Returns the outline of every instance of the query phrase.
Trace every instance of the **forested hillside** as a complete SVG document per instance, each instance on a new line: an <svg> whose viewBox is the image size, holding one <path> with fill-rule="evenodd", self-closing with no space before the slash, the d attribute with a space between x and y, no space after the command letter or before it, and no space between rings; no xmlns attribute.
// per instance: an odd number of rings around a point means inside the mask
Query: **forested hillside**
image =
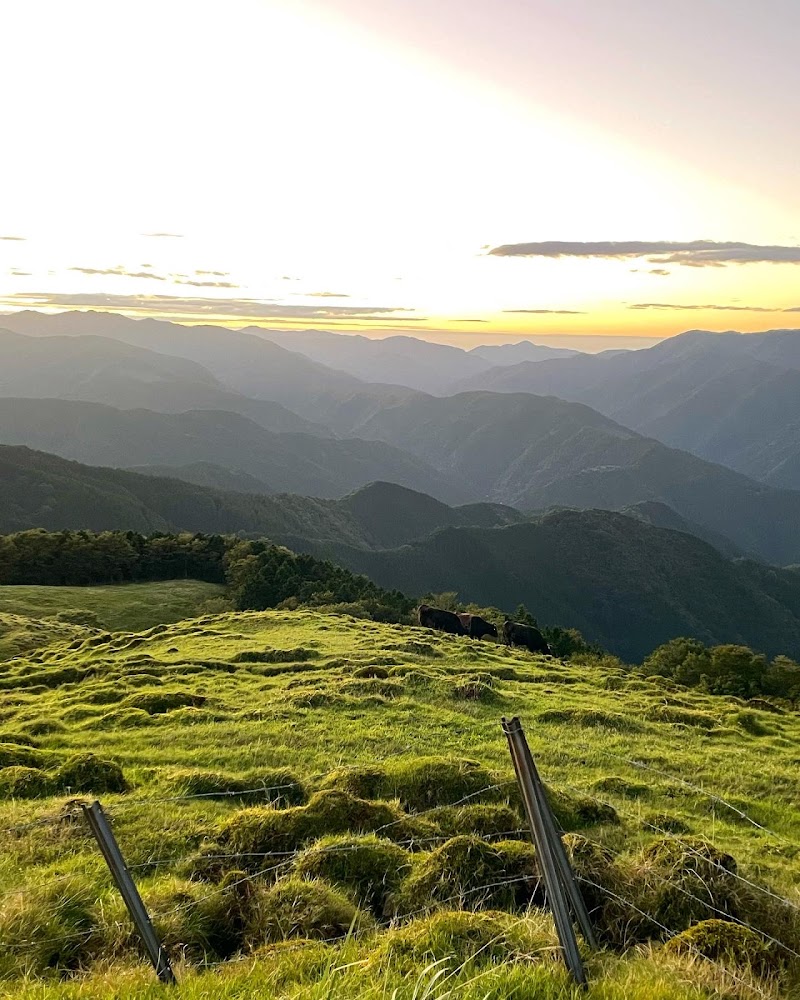
<svg viewBox="0 0 800 1000"><path fill-rule="evenodd" d="M416 594L428 591L457 591L463 600L511 609L522 601L542 622L578 628L587 638L630 660L639 660L654 647L676 636L690 635L710 643L742 643L767 652L800 656L800 575L749 561L731 562L712 547L688 534L651 526L620 513L596 510L576 511L561 510L546 514L531 522L496 529L460 528L443 530L429 539L384 552L356 550L342 546L320 548L339 562L385 586Z"/></svg>

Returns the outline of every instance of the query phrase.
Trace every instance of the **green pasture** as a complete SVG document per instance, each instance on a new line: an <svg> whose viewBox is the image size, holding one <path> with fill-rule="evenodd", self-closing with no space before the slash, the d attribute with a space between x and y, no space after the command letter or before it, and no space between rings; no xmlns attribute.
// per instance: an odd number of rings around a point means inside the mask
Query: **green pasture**
<svg viewBox="0 0 800 1000"><path fill-rule="evenodd" d="M173 583L115 588L2 588L0 610L34 619L68 607L90 609L106 624L131 624L149 613L157 624L134 634L79 627L0 665L0 994L26 999L164 996L139 954L115 892L73 801L100 798L180 972L176 997L463 998L674 998L799 995L793 952L800 949L800 718L791 708L706 695L625 671L615 660L569 663L420 629L304 610L227 613L174 622L171 610L215 596L217 588ZM597 902L598 921L608 928L602 952L586 958L592 987L579 995L560 968L549 917L511 892L481 888L480 906L468 885L476 865L530 865L500 719L519 714L577 860L601 881L614 871L618 894L657 910L672 931L715 915L690 901L716 877L717 859L736 859L736 882L728 885L749 922L785 946L763 966L729 957L713 961L664 946L665 933L633 932L604 899ZM695 866L667 907L661 886L676 844L714 844L709 879ZM312 852L346 836L370 864L384 864L386 878L340 870ZM247 912L224 946L215 939L238 906ZM382 891L380 907L361 894L365 883ZM449 869L457 849L468 851L463 872Z"/></svg>

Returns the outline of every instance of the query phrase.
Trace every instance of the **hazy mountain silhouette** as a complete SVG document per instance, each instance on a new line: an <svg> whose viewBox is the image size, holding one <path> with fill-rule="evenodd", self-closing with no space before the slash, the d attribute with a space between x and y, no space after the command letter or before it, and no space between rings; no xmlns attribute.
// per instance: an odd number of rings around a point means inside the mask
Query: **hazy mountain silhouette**
<svg viewBox="0 0 800 1000"><path fill-rule="evenodd" d="M375 479L387 479L456 503L476 496L455 477L440 473L422 461L382 442L326 439L302 433L273 434L240 415L218 411L194 411L178 414L164 414L142 409L121 411L101 404L74 401L15 399L0 399L0 442L31 447L85 463L126 468L139 465L180 466L201 462L219 465L262 481L273 492L291 492L319 496L340 496Z"/></svg>
<svg viewBox="0 0 800 1000"><path fill-rule="evenodd" d="M463 388L479 388L493 391L550 394L587 404L623 424L670 444L779 486L800 489L800 330L780 330L759 334L721 334L692 331L664 341L650 349L499 367L459 384Z"/></svg>
<svg viewBox="0 0 800 1000"><path fill-rule="evenodd" d="M780 564L797 561L800 550L800 492L774 489L732 471L635 433L585 406L550 397L472 392L445 398L427 397L383 410L360 428L364 436L378 438L412 453L448 475L457 475L480 496L525 510L542 509L553 506L620 509L652 499L669 505L685 520L727 537L743 550Z"/></svg>
<svg viewBox="0 0 800 1000"><path fill-rule="evenodd" d="M191 409L229 410L247 417L267 429L278 432L305 432L329 437L329 430L302 418L277 402L248 398L223 386L211 372L195 362L99 336L25 336L0 328L0 396L74 399L105 403L121 408L143 407L163 412L180 412Z"/></svg>

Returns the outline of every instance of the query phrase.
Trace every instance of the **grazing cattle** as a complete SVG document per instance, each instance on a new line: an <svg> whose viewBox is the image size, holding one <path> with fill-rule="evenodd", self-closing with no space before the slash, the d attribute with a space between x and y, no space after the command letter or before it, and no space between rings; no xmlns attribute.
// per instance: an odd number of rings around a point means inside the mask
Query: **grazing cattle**
<svg viewBox="0 0 800 1000"><path fill-rule="evenodd" d="M506 643L511 646L523 646L533 653L539 652L551 655L551 651L544 637L539 629L533 626L506 620L503 626L503 636Z"/></svg>
<svg viewBox="0 0 800 1000"><path fill-rule="evenodd" d="M477 615L466 613L458 613L458 617L467 635L472 638L480 639L487 635L497 638L498 634L496 626Z"/></svg>
<svg viewBox="0 0 800 1000"><path fill-rule="evenodd" d="M418 609L419 622L422 626L458 635L468 635L458 616L454 613L446 610L431 607L423 604Z"/></svg>

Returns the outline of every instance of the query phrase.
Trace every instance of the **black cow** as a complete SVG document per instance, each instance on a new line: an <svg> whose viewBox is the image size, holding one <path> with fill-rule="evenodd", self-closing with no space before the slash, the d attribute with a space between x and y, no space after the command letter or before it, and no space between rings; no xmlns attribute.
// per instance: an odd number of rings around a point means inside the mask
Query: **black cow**
<svg viewBox="0 0 800 1000"><path fill-rule="evenodd" d="M423 604L419 606L418 613L419 622L422 626L458 635L468 635L459 618L455 613Z"/></svg>
<svg viewBox="0 0 800 1000"><path fill-rule="evenodd" d="M479 639L487 635L497 638L498 634L496 626L477 615L466 613L458 613L458 617L467 635L472 638Z"/></svg>
<svg viewBox="0 0 800 1000"><path fill-rule="evenodd" d="M544 637L539 629L533 626L506 620L503 625L503 636L506 643L511 646L523 646L533 653L539 652L551 655L551 651Z"/></svg>

